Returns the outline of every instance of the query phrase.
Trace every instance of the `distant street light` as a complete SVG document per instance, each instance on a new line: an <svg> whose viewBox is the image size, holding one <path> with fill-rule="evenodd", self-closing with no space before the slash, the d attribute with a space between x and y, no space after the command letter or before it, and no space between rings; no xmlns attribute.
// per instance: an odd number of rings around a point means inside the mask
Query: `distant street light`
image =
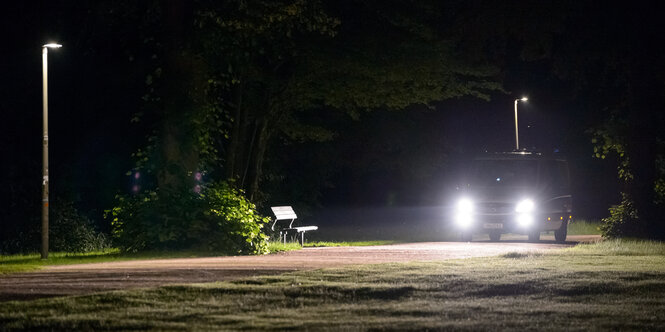
<svg viewBox="0 0 665 332"><path fill-rule="evenodd" d="M43 176L42 185L42 235L41 258L44 259L48 259L49 233L49 186L48 153L48 85L47 75L48 69L47 60L48 48L59 48L63 45L52 43L42 45L43 82L43 167L42 172Z"/></svg>
<svg viewBox="0 0 665 332"><path fill-rule="evenodd" d="M523 97L520 99L516 99L514 100L515 118L515 133L516 149L518 152L519 148L518 128L518 115L517 106L519 101L523 101L524 102L528 101L528 99L527 97Z"/></svg>

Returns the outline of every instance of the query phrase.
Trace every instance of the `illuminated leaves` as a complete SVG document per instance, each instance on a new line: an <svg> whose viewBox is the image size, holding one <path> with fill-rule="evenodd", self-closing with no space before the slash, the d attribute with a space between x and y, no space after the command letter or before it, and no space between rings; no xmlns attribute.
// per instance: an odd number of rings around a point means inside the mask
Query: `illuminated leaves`
<svg viewBox="0 0 665 332"><path fill-rule="evenodd" d="M617 169L619 178L625 181L629 181L633 179L633 175L630 169L631 165L629 156L626 153L627 134L628 126L627 122L613 114L610 118L600 125L587 131L592 136L591 141L593 145L593 156L596 158L605 159L611 155L615 155L618 159L618 164Z"/></svg>

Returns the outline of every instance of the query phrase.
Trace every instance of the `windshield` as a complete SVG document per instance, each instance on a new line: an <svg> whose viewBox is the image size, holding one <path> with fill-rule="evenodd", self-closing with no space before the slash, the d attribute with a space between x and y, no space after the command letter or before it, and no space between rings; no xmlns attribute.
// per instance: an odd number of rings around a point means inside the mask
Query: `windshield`
<svg viewBox="0 0 665 332"><path fill-rule="evenodd" d="M473 175L469 183L474 186L485 187L514 186L534 186L537 182L538 160L477 160L474 162Z"/></svg>

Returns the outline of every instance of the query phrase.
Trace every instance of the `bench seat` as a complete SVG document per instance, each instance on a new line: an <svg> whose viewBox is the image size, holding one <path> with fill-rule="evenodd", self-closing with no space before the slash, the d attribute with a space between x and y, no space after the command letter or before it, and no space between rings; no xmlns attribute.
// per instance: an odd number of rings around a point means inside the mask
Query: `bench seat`
<svg viewBox="0 0 665 332"><path fill-rule="evenodd" d="M288 233L294 233L298 236L298 240L301 245L304 245L304 236L306 232L311 231L318 230L318 226L301 226L293 227L293 223L297 216L291 206L276 206L271 208L275 218L271 228L274 232L275 228L275 224L279 221L284 220L290 220L288 228L280 229L280 240L286 243Z"/></svg>

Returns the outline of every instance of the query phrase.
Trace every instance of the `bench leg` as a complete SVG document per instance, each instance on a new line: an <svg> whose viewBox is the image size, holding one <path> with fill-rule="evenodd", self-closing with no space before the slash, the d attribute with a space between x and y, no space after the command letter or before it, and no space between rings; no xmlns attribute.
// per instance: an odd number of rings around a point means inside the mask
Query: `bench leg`
<svg viewBox="0 0 665 332"><path fill-rule="evenodd" d="M301 232L300 242L301 246L305 247L304 246L304 238L305 232Z"/></svg>

